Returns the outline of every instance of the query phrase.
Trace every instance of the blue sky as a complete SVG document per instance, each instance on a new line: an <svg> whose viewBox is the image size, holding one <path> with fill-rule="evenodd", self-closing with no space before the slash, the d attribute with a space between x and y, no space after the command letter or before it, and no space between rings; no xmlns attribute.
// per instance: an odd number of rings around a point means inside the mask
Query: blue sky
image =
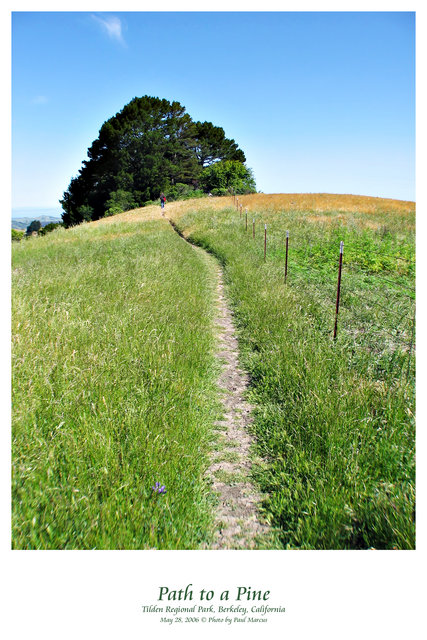
<svg viewBox="0 0 427 640"><path fill-rule="evenodd" d="M290 192L348 193L415 200L415 13L377 12L267 12L203 13L107 12L17 12L12 14L12 207L61 208L58 203L72 176L76 175L92 141L96 139L100 126L135 96L150 95L180 101L195 120L206 120L223 127L228 137L234 138L246 154L248 166L254 170L258 189L267 193Z"/></svg>

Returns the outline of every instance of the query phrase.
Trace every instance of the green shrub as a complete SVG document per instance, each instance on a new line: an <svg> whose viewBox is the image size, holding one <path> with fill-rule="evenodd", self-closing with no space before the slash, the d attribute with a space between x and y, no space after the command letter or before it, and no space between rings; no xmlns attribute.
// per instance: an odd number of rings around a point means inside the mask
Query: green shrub
<svg viewBox="0 0 427 640"><path fill-rule="evenodd" d="M123 210L121 206L119 205L113 205L105 212L105 216L103 217L109 217L123 212Z"/></svg>
<svg viewBox="0 0 427 640"><path fill-rule="evenodd" d="M126 211L133 209L139 206L138 202L135 200L134 196L131 192L119 189L110 193L110 198L106 202L106 207L105 216L109 216Z"/></svg>
<svg viewBox="0 0 427 640"><path fill-rule="evenodd" d="M81 205L77 210L80 217L83 222L91 221L93 216L94 211L93 207L92 207L88 205Z"/></svg>
<svg viewBox="0 0 427 640"><path fill-rule="evenodd" d="M50 223L42 227L39 231L39 235L46 235L46 234L51 232L58 228L63 226L63 224L61 223Z"/></svg>
<svg viewBox="0 0 427 640"><path fill-rule="evenodd" d="M255 193L256 189L255 180L251 169L247 168L243 163L237 161L225 160L213 164L207 167L202 171L199 182L204 191L212 193L217 190L225 191L232 190L236 193L241 194Z"/></svg>
<svg viewBox="0 0 427 640"><path fill-rule="evenodd" d="M213 188L210 193L214 196L224 196L228 194L229 192L229 190L224 188Z"/></svg>
<svg viewBox="0 0 427 640"><path fill-rule="evenodd" d="M205 194L201 189L196 189L191 185L186 184L182 183L178 183L169 187L164 191L167 201L172 201L183 200L200 197L203 197Z"/></svg>
<svg viewBox="0 0 427 640"><path fill-rule="evenodd" d="M17 242L21 241L25 234L24 231L13 229L12 230L12 241Z"/></svg>

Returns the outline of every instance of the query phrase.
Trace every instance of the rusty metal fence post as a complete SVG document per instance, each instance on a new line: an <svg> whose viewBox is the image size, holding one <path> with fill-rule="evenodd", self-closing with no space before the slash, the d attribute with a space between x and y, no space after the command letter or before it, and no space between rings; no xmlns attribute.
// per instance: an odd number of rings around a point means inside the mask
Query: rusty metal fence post
<svg viewBox="0 0 427 640"><path fill-rule="evenodd" d="M334 333L333 337L335 341L337 335L338 319L339 308L340 298L341 276L342 272L343 250L344 243L341 240L340 245L339 268L338 274L337 293L336 299L335 318Z"/></svg>
<svg viewBox="0 0 427 640"><path fill-rule="evenodd" d="M267 224L265 224L264 242L264 262L266 262L266 257L267 239Z"/></svg>
<svg viewBox="0 0 427 640"><path fill-rule="evenodd" d="M287 231L286 234L286 241L285 260L285 274L284 281L286 285L288 266L288 256L289 236L289 231Z"/></svg>

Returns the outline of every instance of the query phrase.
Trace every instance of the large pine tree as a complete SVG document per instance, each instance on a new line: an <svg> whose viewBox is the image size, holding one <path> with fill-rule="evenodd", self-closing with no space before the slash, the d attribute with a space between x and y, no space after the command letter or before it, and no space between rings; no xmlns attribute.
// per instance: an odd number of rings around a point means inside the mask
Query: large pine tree
<svg viewBox="0 0 427 640"><path fill-rule="evenodd" d="M87 150L88 160L84 161L77 177L73 178L61 201L64 210L63 219L65 225L70 226L86 220L96 220L105 215L108 205L118 192L129 195L127 199L141 206L148 201L158 198L160 192L177 183L197 186L200 174L204 167L221 160L236 160L243 163L246 157L234 141L226 138L223 129L208 122L194 122L181 104L153 97L145 96L141 98L135 98L118 113L103 124L98 137Z"/></svg>

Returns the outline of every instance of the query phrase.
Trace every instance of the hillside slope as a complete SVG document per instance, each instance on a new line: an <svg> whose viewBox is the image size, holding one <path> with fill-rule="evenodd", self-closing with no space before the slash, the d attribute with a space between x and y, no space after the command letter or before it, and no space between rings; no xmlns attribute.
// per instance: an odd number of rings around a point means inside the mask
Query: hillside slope
<svg viewBox="0 0 427 640"><path fill-rule="evenodd" d="M13 449L12 453L13 547L17 549L194 549L207 540L210 531L212 499L204 473L208 464L212 424L217 417L216 369L213 318L215 272L208 259L203 259L173 231L164 219L105 226L85 225L69 230L61 229L43 237L30 239L13 247Z"/></svg>
<svg viewBox="0 0 427 640"><path fill-rule="evenodd" d="M239 362L249 373L248 399L254 408L252 431L259 461L251 475L264 493L263 514L278 536L275 544L288 549L415 548L415 388L414 203L331 194L259 194L239 197L242 211L233 198L210 198L168 203L163 217L160 206L145 207L27 241L13 248L13 543L15 548L192 549L211 544L214 500L206 475L220 413L215 318L215 268L213 258L181 241L166 219L170 218L181 233L220 261L238 335ZM333 340L340 241L345 244L337 339ZM286 231L290 233L286 283L284 276Z"/></svg>
<svg viewBox="0 0 427 640"><path fill-rule="evenodd" d="M316 196L262 196L238 197L244 206L240 212L232 201L226 210L216 206L203 211L197 207L171 206L170 213L183 234L215 255L222 262L238 330L242 362L250 374L251 385L250 399L255 406L254 431L263 462L255 475L267 497L264 507L270 523L279 529L283 548L316 549L415 548L415 281L414 204L367 198ZM341 241L344 247L339 312L336 316L338 267ZM289 232L289 254L286 260L286 234ZM334 340L334 321L339 331ZM246 226L246 205L249 219Z"/></svg>

